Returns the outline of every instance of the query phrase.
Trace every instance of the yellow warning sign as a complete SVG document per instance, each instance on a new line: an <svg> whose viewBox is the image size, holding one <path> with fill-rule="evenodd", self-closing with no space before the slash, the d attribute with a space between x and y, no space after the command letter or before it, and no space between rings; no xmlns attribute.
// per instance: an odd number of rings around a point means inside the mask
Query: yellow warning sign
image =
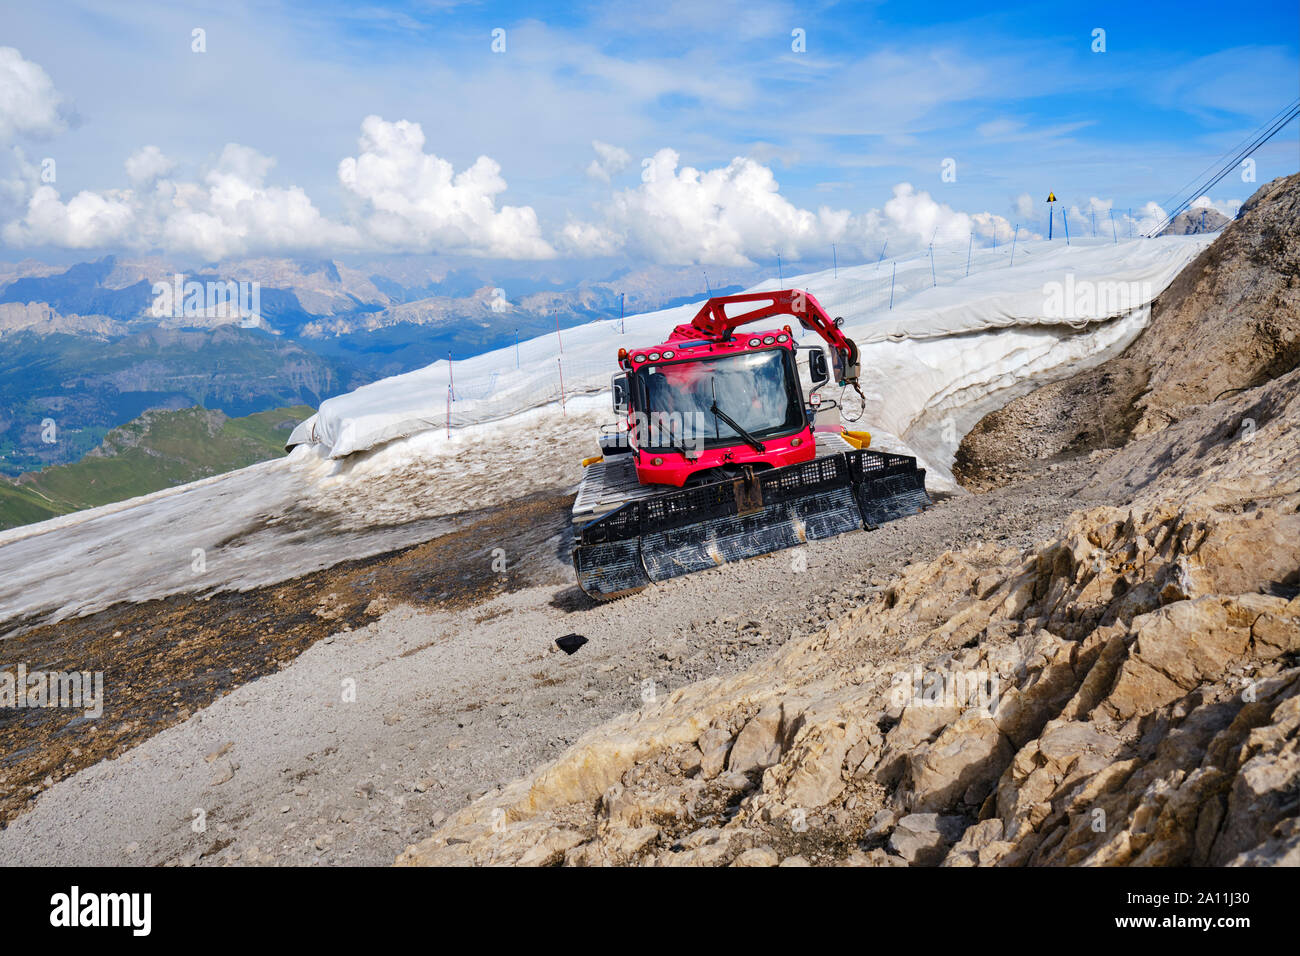
<svg viewBox="0 0 1300 956"><path fill-rule="evenodd" d="M1051 203L1057 201L1055 195L1054 197L1054 192L1050 192L1046 202Z"/></svg>

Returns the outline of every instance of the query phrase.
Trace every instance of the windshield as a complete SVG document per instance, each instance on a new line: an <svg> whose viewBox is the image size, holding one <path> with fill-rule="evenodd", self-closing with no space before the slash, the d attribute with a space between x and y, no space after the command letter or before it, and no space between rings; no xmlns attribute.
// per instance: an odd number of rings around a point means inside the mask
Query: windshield
<svg viewBox="0 0 1300 956"><path fill-rule="evenodd" d="M772 349L704 359L646 366L637 373L644 388L651 438L644 447L662 447L736 444L742 438L724 419L710 411L714 404L756 439L800 429L804 424L797 382L793 379L787 349Z"/></svg>

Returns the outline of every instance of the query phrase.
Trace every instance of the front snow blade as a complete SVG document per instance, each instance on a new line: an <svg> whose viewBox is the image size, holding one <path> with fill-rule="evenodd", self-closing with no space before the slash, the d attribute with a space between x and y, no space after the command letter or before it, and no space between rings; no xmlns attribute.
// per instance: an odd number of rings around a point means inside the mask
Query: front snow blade
<svg viewBox="0 0 1300 956"><path fill-rule="evenodd" d="M592 597L607 599L641 589L648 584L862 528L869 527L918 511L930 502L924 488L924 470L917 470L914 458L867 450L855 450L730 480L676 490L629 503L583 526L573 556L580 586Z"/></svg>
<svg viewBox="0 0 1300 956"><path fill-rule="evenodd" d="M800 545L809 541L859 529L862 521L850 487L846 487L766 507L748 514L708 519L692 526L644 535L641 546L642 557L649 579L657 581Z"/></svg>
<svg viewBox="0 0 1300 956"><path fill-rule="evenodd" d="M886 522L918 513L931 503L924 485L925 469L916 469L909 472L865 480L856 486L858 504L866 529L873 529Z"/></svg>
<svg viewBox="0 0 1300 956"><path fill-rule="evenodd" d="M649 581L641 561L639 537L628 540L582 545L575 548L573 557L579 585L589 595L598 599L613 599L642 589L648 585Z"/></svg>

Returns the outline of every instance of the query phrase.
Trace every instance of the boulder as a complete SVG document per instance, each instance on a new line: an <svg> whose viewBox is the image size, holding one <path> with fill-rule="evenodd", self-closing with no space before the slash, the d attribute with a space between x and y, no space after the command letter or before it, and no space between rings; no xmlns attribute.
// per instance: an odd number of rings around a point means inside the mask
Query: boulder
<svg viewBox="0 0 1300 956"><path fill-rule="evenodd" d="M778 705L769 705L748 721L737 736L731 748L727 763L727 769L732 772L748 773L757 770L763 770L780 762L781 752L782 708Z"/></svg>
<svg viewBox="0 0 1300 956"><path fill-rule="evenodd" d="M942 862L950 846L960 838L969 823L964 817L931 813L915 813L901 817L889 839L889 849L913 866L934 866Z"/></svg>

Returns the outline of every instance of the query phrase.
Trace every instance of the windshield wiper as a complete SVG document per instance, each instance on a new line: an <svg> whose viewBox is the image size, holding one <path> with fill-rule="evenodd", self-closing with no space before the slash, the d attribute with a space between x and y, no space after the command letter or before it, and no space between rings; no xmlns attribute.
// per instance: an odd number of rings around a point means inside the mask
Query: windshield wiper
<svg viewBox="0 0 1300 956"><path fill-rule="evenodd" d="M756 452L762 454L765 450L765 445L747 431L720 408L714 400L709 411L730 427Z"/></svg>

